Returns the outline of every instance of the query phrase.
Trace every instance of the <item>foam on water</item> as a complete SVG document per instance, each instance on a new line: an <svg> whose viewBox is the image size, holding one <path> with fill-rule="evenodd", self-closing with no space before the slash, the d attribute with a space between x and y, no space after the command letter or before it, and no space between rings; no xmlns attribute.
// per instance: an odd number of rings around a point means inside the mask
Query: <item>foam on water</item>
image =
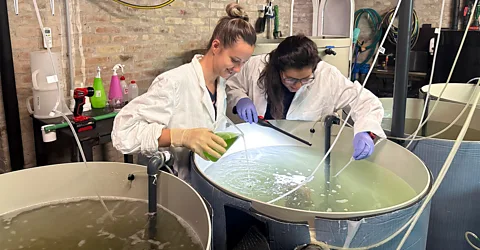
<svg viewBox="0 0 480 250"><path fill-rule="evenodd" d="M188 223L164 207L159 206L157 216L157 236L151 240L148 236L148 228L147 203L143 200L129 199L114 197L102 197L110 208L116 221L108 220L101 204L94 196L78 198L47 203L39 204L11 212L0 216L0 246L4 249L16 249L20 248L39 249L129 249L179 249L196 250L203 249L200 239Z"/></svg>
<svg viewBox="0 0 480 250"><path fill-rule="evenodd" d="M292 208L307 210L336 212L361 211L384 208L407 201L415 196L416 192L402 179L389 170L365 160L352 162L350 167L336 178L331 177L329 182L325 181L324 171L318 171L314 179L301 188L275 204ZM265 147L248 150L250 163L247 163L243 152L235 153L222 158L217 162L211 165L205 170L205 174L217 184L233 192L251 199L267 202L281 195L297 186L311 173L311 169L318 165L323 156L319 149L306 147L292 146L276 146L274 147ZM348 162L351 156L343 153L333 152L331 158L331 174L335 174Z"/></svg>

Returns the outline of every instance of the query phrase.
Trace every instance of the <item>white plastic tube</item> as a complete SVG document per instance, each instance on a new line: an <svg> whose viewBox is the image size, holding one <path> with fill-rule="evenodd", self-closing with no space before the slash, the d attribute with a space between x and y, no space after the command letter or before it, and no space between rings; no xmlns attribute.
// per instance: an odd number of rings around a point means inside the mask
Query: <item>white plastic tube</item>
<svg viewBox="0 0 480 250"><path fill-rule="evenodd" d="M446 127L440 131L431 135L423 137L417 138L408 139L395 137L390 136L386 137L390 139L403 140L417 141L426 140L424 139L434 138L441 134L445 132L449 129L456 124L456 123L465 112L474 99L475 95L475 90L471 95L469 99L462 110L452 122ZM480 83L478 83L477 82L476 87L477 89L480 85Z"/></svg>
<svg viewBox="0 0 480 250"><path fill-rule="evenodd" d="M479 239L474 233L470 232L466 232L465 234L465 238L467 242L470 246L476 250L480 250L480 248L476 246L470 241L469 236L475 237L474 238L478 241L480 241Z"/></svg>
<svg viewBox="0 0 480 250"><path fill-rule="evenodd" d="M58 81L58 75L57 70L55 67L55 65L51 51L49 46L47 46L47 50L50 57L55 77L57 78L57 81L56 81L58 93L56 102L54 107L50 113L49 115L53 117L55 114L61 101L61 96L62 94L60 85ZM33 0L33 2L37 18L42 34L43 38L46 39L46 37L44 29L43 22L42 22L38 7L36 0Z"/></svg>
<svg viewBox="0 0 480 250"><path fill-rule="evenodd" d="M461 41L459 49L454 60L453 64L446 82L439 95L437 99L440 100L449 83L454 71L457 62L463 47L468 32L472 22L474 14L471 14L468 23ZM407 138L409 139L416 136L420 129L428 120L431 116L435 110L438 103L439 102L436 102L433 107L426 119L423 122L419 123L417 130L408 137ZM475 13L476 8L479 0L475 0L472 11L471 13ZM429 97L430 91L430 85L428 90L427 97ZM437 39L437 45L436 52L438 49L438 41L441 39ZM433 74L434 67L432 67L432 72L431 76L432 78ZM407 146L407 148L411 145L411 141ZM424 115L426 107L424 107L424 111L423 113ZM422 115L421 119L423 119L423 115ZM434 66L435 64L435 60L433 65ZM443 10L443 6L442 4L442 8Z"/></svg>
<svg viewBox="0 0 480 250"><path fill-rule="evenodd" d="M290 18L290 25L289 30L290 28L289 33L291 37L293 34L293 24L294 8L294 0L292 0L291 3Z"/></svg>
<svg viewBox="0 0 480 250"><path fill-rule="evenodd" d="M428 105L428 101L430 97L430 91L433 80L434 73L436 64L436 60L438 52L439 43L440 41L441 29L443 24L443 20L445 4L445 0L442 0L442 4L439 21L440 19L439 26L437 36L437 40L435 45L433 61L429 82L428 88L427 95L425 99L426 100L419 123L419 124L415 133L414 132L412 138L414 139L420 129L422 125L423 119ZM410 146L412 142L411 142L407 145L406 149Z"/></svg>
<svg viewBox="0 0 480 250"><path fill-rule="evenodd" d="M84 152L76 132L72 124L66 115L62 112L57 110L58 107L61 101L61 95L63 95L58 79L56 83L58 91L57 100L55 105L53 109L49 115L54 116L56 113L62 115L62 116L68 124L71 130L77 144L79 150L81 154L81 156L86 168L88 169L88 165L85 157ZM91 174L91 171L87 171L92 183L93 183L95 192L101 203L104 208L111 219L114 220L114 218L111 212L107 207L97 190L96 182ZM33 0L33 2L38 22L44 39L46 39L45 33L43 27L44 27L41 18L36 0ZM50 48L47 45L47 50L50 56L51 61L53 69L55 76L58 76L57 71Z"/></svg>
<svg viewBox="0 0 480 250"><path fill-rule="evenodd" d="M413 220L410 226L396 250L400 250L416 224L422 213L438 189L442 182L446 174L450 167L455 155L459 148L467 131L470 124L480 98L480 91L475 90L476 97L465 122L447 158L439 174L438 175L437 179L433 185L431 190L428 194L419 210L416 213L413 218ZM480 83L480 79L478 82Z"/></svg>

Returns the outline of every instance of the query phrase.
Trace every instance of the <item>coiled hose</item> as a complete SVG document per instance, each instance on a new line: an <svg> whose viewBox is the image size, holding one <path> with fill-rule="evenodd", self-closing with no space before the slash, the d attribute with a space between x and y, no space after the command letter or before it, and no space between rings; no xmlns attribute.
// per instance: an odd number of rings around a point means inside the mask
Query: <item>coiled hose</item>
<svg viewBox="0 0 480 250"><path fill-rule="evenodd" d="M370 45L366 46L364 51L361 50L362 46L357 41L356 48L359 51L364 52L368 51L368 56L359 65L363 65L369 61L370 61L376 50L376 48L380 41L382 37L382 17L374 10L370 8L364 8L356 11L354 18L354 29L358 27L360 20L363 15L367 15L367 18L370 22L370 27L372 30L372 41Z"/></svg>
<svg viewBox="0 0 480 250"><path fill-rule="evenodd" d="M398 27L394 24L388 29L388 25L394 17L393 15L394 9L390 9L385 15L382 22L383 23L383 27L388 30L388 34L387 38L389 42L395 45L397 44L398 36ZM419 34L419 22L417 14L415 10L413 10L413 16L411 32L410 44L412 49L414 47L418 40Z"/></svg>

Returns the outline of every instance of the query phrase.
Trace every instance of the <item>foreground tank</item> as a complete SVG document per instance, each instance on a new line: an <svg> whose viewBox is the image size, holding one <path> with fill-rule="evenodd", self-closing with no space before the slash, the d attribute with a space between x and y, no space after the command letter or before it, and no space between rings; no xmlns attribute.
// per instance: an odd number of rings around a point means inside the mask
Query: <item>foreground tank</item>
<svg viewBox="0 0 480 250"><path fill-rule="evenodd" d="M83 163L77 163L53 165L29 169L0 175L0 216L19 209L60 201L86 197L96 198L95 190L103 197L110 197L141 200L146 201L148 196L146 168L142 166L130 164L101 162L88 162L88 170ZM211 231L210 216L203 200L189 185L172 175L160 172L157 179L158 192L157 196L158 204L172 212L185 221L197 235L204 249L210 249L211 242ZM132 180L128 180L128 176L133 173L136 177ZM56 220L58 215L51 214L51 220Z"/></svg>
<svg viewBox="0 0 480 250"><path fill-rule="evenodd" d="M464 237L465 231L480 232L480 225L477 220L480 209L480 199L477 194L480 187L478 180L480 175L480 133L480 114L478 109L472 120L467 134L458 150L446 176L432 200L427 249L471 249ZM436 179L455 141L469 111L469 108L452 128L445 133L433 138L413 142L409 149L425 162L426 166L431 170ZM434 126L435 131L420 131L419 136L424 132L426 136L444 128L454 120L461 112L465 105L457 104L468 97L466 92L458 92L460 96L451 92L444 98L458 103L440 101L426 126ZM406 109L406 122L405 131L407 135L413 133L418 125L418 121L421 117L424 101L420 99L408 99ZM390 120L392 112L392 98L380 98L385 110L384 129L390 130ZM436 101L430 101L429 106L430 113ZM463 85L468 88L473 85Z"/></svg>
<svg viewBox="0 0 480 250"><path fill-rule="evenodd" d="M197 190L211 205L214 211L213 222L213 245L217 250L229 249L242 240L243 235L249 235L252 227L256 228L256 236L246 240L253 241L263 239L268 244L270 249L292 249L301 244L319 242L325 242L332 246L347 247L367 247L378 243L386 239L409 221L419 207L421 202L431 187L431 178L430 173L423 163L412 153L398 145L389 141L384 141L377 146L375 152L368 160L390 171L407 183L416 193L406 201L377 209L362 211L341 212L311 211L271 204L242 195L230 188L220 185L205 172L211 164L198 157L192 157L192 184ZM286 137L271 129L249 124L241 124L237 126L244 132L248 150L258 149L263 147L293 145L301 147L305 145ZM273 124L300 137L312 143L312 147L322 155L324 151L324 130L321 123L316 124L314 135L310 131L314 122L286 121L272 121ZM404 249L425 249L429 210L428 208L423 214L413 233L409 238ZM346 127L332 153L351 155L353 150L352 145L353 131ZM393 249L399 243L402 233L389 242L373 249ZM240 138L229 150L224 157L243 151L243 144ZM337 135L339 127L335 125L332 129L332 135ZM312 196L307 192L303 192L302 197ZM332 173L339 170L342 166L336 166ZM282 156L286 159L293 156L289 154ZM315 166L303 166L307 168L315 168Z"/></svg>

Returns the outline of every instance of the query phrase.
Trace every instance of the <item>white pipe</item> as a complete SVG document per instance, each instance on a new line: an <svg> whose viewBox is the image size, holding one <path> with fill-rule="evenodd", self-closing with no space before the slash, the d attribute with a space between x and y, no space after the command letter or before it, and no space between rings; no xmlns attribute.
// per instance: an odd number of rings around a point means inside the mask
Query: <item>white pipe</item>
<svg viewBox="0 0 480 250"><path fill-rule="evenodd" d="M438 97L439 101L447 87L453 74L455 67L461 52L470 26L472 22L473 18L474 15L470 15L469 21L464 33L464 35L460 44L459 50L458 50L447 80ZM426 119L420 124L415 132L406 139L409 139L413 137L418 133L420 129L430 118L436 108L436 107L439 102L436 102L433 107ZM479 0L475 0L475 2L473 6L472 13L475 13L476 8ZM431 91L428 91L427 95L428 97L428 93ZM407 147L411 145L409 143L409 145ZM438 48L435 49L438 50Z"/></svg>
<svg viewBox="0 0 480 250"><path fill-rule="evenodd" d="M474 233L470 232L466 232L465 234L465 238L469 245L476 250L480 250L480 248L476 246L472 243L468 237L470 235L476 239L477 241L480 240Z"/></svg>
<svg viewBox="0 0 480 250"><path fill-rule="evenodd" d="M69 91L75 90L74 89L74 79L75 75L74 68L73 60L72 47L72 40L71 21L69 4L69 0L65 0L66 26L67 46L68 61L69 67L70 80L69 81ZM69 93L68 90L67 93Z"/></svg>
<svg viewBox="0 0 480 250"><path fill-rule="evenodd" d="M312 35L313 37L318 36L318 22L319 12L320 0L312 0L313 17L312 24Z"/></svg>
<svg viewBox="0 0 480 250"><path fill-rule="evenodd" d="M57 99L55 105L52 110L49 114L52 118L55 114L60 103L62 94L60 85L58 81L58 75L53 58L51 51L50 46L46 46L52 64L53 72L54 70L54 75L57 79L56 81L58 94L57 95ZM38 7L36 0L33 0L35 10L38 22L42 33L42 37L46 40L46 37L44 29L43 22L42 22Z"/></svg>
<svg viewBox="0 0 480 250"><path fill-rule="evenodd" d="M436 60L438 51L439 41L440 41L441 29L443 22L443 17L445 4L445 0L442 0L442 5L440 15L440 19L437 37L436 45L435 45L433 61L429 82L427 94L425 103L416 132L413 133L413 135L412 139L415 139L415 137L420 129L422 125L424 116L428 105L427 106L430 96L430 91L433 80L434 73L436 64ZM406 146L407 149L411 145L412 141Z"/></svg>
<svg viewBox="0 0 480 250"><path fill-rule="evenodd" d="M431 191L427 196L420 208L413 217L414 219L410 226L399 245L398 244L397 250L401 250L401 249L417 222L426 207L429 203L433 196L436 192L441 184L446 174L449 169L454 158L459 148L468 129L480 98L480 91L479 91L469 113L461 130L442 168L433 186ZM473 92L477 92L477 88L476 90ZM480 80L477 82L480 83Z"/></svg>
<svg viewBox="0 0 480 250"><path fill-rule="evenodd" d="M293 34L293 23L294 7L294 0L292 0L291 4L290 19L290 25L289 30L290 28L289 35L290 36L294 35Z"/></svg>
<svg viewBox="0 0 480 250"><path fill-rule="evenodd" d="M86 81L85 59L83 45L83 38L82 33L83 35L82 28L82 24L80 16L80 5L79 1L76 1L75 4L76 25L78 32L78 44L79 52L81 60L81 69L80 67L82 74L82 86L84 86L87 84Z"/></svg>
<svg viewBox="0 0 480 250"><path fill-rule="evenodd" d="M82 157L84 163L86 168L88 169L87 161L86 160L82 146L80 142L77 134L72 124L67 116L62 112L57 110L58 107L61 101L61 97L62 93L58 79L56 83L58 92L57 96L57 100L55 105L53 109L50 113L50 116L54 116L55 113L62 115L62 116L68 124L71 130L76 142ZM87 171L90 178L91 178L96 194L100 201L102 205L111 219L114 220L114 218L112 214L105 204L103 200L97 191L98 189L92 175L91 176L91 171ZM43 28L44 28L36 0L33 0L33 2L37 18L42 34L43 38L46 39L46 36ZM51 51L48 45L47 50L51 60L52 66L55 76L57 76L57 72Z"/></svg>

